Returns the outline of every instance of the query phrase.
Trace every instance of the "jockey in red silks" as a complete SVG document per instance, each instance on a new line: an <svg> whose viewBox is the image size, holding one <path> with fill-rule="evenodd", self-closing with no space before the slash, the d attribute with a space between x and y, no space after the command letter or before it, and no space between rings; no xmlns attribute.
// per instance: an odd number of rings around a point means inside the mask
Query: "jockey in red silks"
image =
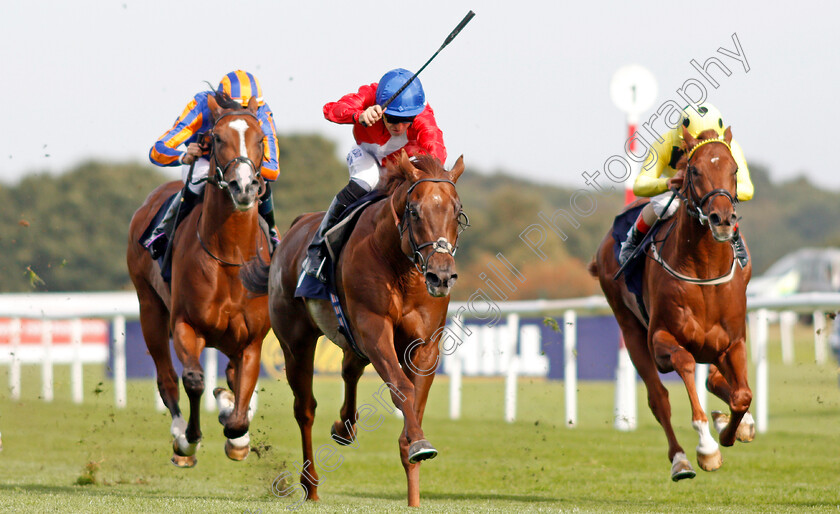
<svg viewBox="0 0 840 514"><path fill-rule="evenodd" d="M681 123L665 135L662 141L655 141L639 175L634 182L633 191L636 196L651 197L628 232L627 238L621 245L618 264L623 265L629 259L657 219L668 219L675 213L680 204L679 196L672 199L673 194L671 190L681 184L672 180L677 173L675 167L679 159L683 154L683 127L696 139L700 133L711 129L717 131L718 137L723 138L726 129L720 111L708 102L698 108L687 106L681 114ZM739 144L733 139L730 144L731 153L737 165L736 188L738 201L748 201L753 197L754 189L743 152ZM736 223L732 241L736 255L743 268L748 262L749 258Z"/></svg>
<svg viewBox="0 0 840 514"><path fill-rule="evenodd" d="M264 155L260 172L265 181L266 189L260 200L258 211L268 225L273 249L280 240L275 226L273 205L270 183L278 177L279 173L276 131L272 111L263 99L261 86L252 74L239 69L225 75L220 82L216 91L203 91L195 95L171 128L158 139L150 150L149 157L153 164L166 167L182 165L182 180L186 183L191 164L193 168L190 182L173 200L159 225L155 228L150 237L142 243L156 259L162 256L166 248L167 234L171 235L179 203L181 203L181 220L189 213L202 195L209 168L209 148L202 147L199 141L199 135L210 131L215 123L207 102L208 96L220 93L225 94L245 109L252 97L257 99L258 105L257 116L264 134ZM182 144L186 146L185 150L178 149Z"/></svg>
<svg viewBox="0 0 840 514"><path fill-rule="evenodd" d="M419 80L415 78L383 111L381 106L409 80L413 74L407 70L400 68L387 72L378 83L360 86L358 92L345 95L336 102L327 103L323 109L325 118L333 123L352 124L356 144L346 156L351 180L333 199L307 251L307 257L303 264L303 272L325 281L322 265L324 260L323 245L325 234L336 222L346 207L375 188L386 163L397 158L401 149L405 149L410 156L416 153L424 153L436 158L443 164L447 156L442 133L438 127L431 106L425 103L425 94Z"/></svg>

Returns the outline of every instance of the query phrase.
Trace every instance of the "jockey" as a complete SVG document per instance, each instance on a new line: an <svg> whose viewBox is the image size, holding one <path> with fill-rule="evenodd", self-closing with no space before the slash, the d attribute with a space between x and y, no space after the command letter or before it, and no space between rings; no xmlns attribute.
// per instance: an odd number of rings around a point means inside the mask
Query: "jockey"
<svg viewBox="0 0 840 514"><path fill-rule="evenodd" d="M663 212L672 196L671 189L678 185L673 179L677 172L674 167L683 153L682 148L683 141L682 130L684 126L695 139L703 131L714 129L722 139L725 129L720 112L708 102L698 109L689 106L683 109L681 124L664 136L664 142L655 141L642 169L634 184L633 191L636 196L652 197L650 202L644 206L638 218L628 232L627 239L622 243L619 256L619 264L623 266L636 249L657 219L668 219L675 213L680 204L680 197L675 197L668 207L667 211ZM737 175L736 188L738 201L747 201L753 197L754 188L751 182L747 165L740 145L733 139L730 144L732 154L737 166ZM748 263L749 258L736 223L732 240L736 255L742 267Z"/></svg>
<svg viewBox="0 0 840 514"><path fill-rule="evenodd" d="M425 95L420 81L416 78L383 110L381 106L413 76L407 69L398 68L387 72L378 83L360 86L358 92L345 95L336 102L327 103L323 109L325 118L333 123L353 125L353 135L357 143L346 156L351 180L333 199L307 251L307 257L303 264L303 271L325 282L321 268L324 260L322 248L326 232L336 223L341 213L351 204L375 188L386 163L396 159L399 151L404 148L410 156L416 153L425 153L445 163L446 155L442 132L438 127L431 106L425 103Z"/></svg>
<svg viewBox="0 0 840 514"><path fill-rule="evenodd" d="M150 150L149 156L152 163L159 166L182 166L182 180L186 183L191 164L193 168L190 184L175 196L161 222L147 240L142 242L155 259L162 257L167 245L167 238L172 232L179 203L181 207L180 219L184 218L196 204L202 195L209 169L209 148L201 145L199 141L200 134L210 131L214 124L213 116L208 106L207 97L222 92L245 108L252 97L256 97L258 104L257 116L264 134L264 155L260 172L265 182L265 192L260 198L258 211L269 227L272 250L280 240L275 226L273 205L270 183L278 177L279 173L276 131L272 112L263 99L261 86L252 74L241 70L237 70L224 75L216 91L200 91L187 105L173 126L158 139ZM185 151L177 150L182 143L187 147Z"/></svg>

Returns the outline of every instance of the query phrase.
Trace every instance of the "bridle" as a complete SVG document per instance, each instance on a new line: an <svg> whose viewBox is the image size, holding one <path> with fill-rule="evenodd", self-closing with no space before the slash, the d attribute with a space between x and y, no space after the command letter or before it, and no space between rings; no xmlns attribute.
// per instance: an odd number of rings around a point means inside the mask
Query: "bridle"
<svg viewBox="0 0 840 514"><path fill-rule="evenodd" d="M728 199L734 207L737 202L737 187L734 195L724 188L718 188L711 191L698 200L699 195L696 191L692 172L695 168L691 164L691 160L696 150L705 144L716 143L724 144L731 153L731 146L723 139L707 139L695 145L688 153L686 164L686 194L675 192L675 194L681 197L684 201L688 215L698 220L701 225L708 225L711 230L711 224L708 223L709 217L703 210L705 204L718 196L722 196ZM728 283L735 275L737 261L734 248L732 264L728 273L717 277L705 279L687 276L672 268L664 259L657 249L656 243L652 241L650 245L652 259L657 262L671 275L679 280L697 285L718 285ZM667 239L675 225L672 223L661 242Z"/></svg>
<svg viewBox="0 0 840 514"><path fill-rule="evenodd" d="M225 174L231 166L237 163L242 163L247 165L251 171L251 175L256 177L260 184L260 189L257 195L260 198L265 191L265 182L254 163L250 158L240 155L231 159L223 166L219 166L214 144L216 139L215 128L226 116L250 116L259 122L258 117L248 110L235 110L221 115L215 122L210 132L199 136L199 143L203 139L209 137L210 155L209 160L214 164L212 178L209 172L207 176L194 183L200 183L204 181L217 187L221 190L228 192L232 200L232 194L229 187L230 183L224 179ZM212 258L223 265L236 267L240 267L245 263L233 263L225 260L213 254L202 239L197 224L196 236L203 250ZM263 152L261 150L260 154L262 159Z"/></svg>
<svg viewBox="0 0 840 514"><path fill-rule="evenodd" d="M701 225L707 224L709 217L703 210L706 203L710 203L715 197L722 196L728 199L734 208L737 201L737 183L736 186L736 192L734 195L724 188L717 188L707 193L698 200L699 194L697 193L693 178L695 167L691 165L691 160L697 149L704 145L712 143L719 143L725 145L731 154L731 147L724 139L707 139L696 144L688 153L686 164L686 196L680 195L685 201L688 214L698 220Z"/></svg>
<svg viewBox="0 0 840 514"><path fill-rule="evenodd" d="M458 248L458 238L463 231L470 226L469 219L465 212L461 209L458 214L458 230L454 244L449 242L445 237L440 237L436 240L418 244L415 237L411 216L409 197L416 186L424 182L432 182L447 183L455 187L455 183L448 179L426 178L414 182L408 189L406 193L405 209L401 221L397 215L394 206L394 195L391 196L390 205L395 224L398 229L401 241L407 231L412 255L409 259L423 276L427 272L428 260L420 251L430 245L435 253L449 254L454 257Z"/></svg>
<svg viewBox="0 0 840 514"><path fill-rule="evenodd" d="M224 166L220 166L215 151L215 141L216 137L215 130L216 126L226 117L231 116L249 116L255 119L259 125L259 120L256 115L247 110L235 110L221 115L214 123L213 127L209 133L210 159L214 164L212 174L208 173L207 177L198 182L204 181L217 187L222 190L229 191L229 182L224 179L226 173L231 166L240 163L247 165L251 171L251 175L256 177L260 184L260 189L258 193L258 197L262 195L265 191L265 183L263 178L257 171L257 167L253 161L249 158L241 155L236 156L225 163ZM264 152L260 152L261 158Z"/></svg>

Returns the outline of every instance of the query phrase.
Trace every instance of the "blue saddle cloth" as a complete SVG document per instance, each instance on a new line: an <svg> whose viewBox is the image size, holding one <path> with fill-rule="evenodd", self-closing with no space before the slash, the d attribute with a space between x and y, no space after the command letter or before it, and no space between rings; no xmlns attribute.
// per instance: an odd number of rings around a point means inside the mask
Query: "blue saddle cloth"
<svg viewBox="0 0 840 514"><path fill-rule="evenodd" d="M367 357L360 350L349 328L349 323L340 302L337 292L335 277L335 263L341 250L347 241L362 212L369 206L385 197L380 191L374 190L347 207L333 228L328 231L325 240L325 245L329 245L324 264L326 283L321 282L316 278L301 271L294 295L297 298L323 299L331 302L339 324L339 330L346 338L357 355L364 360L368 361ZM335 261L329 256L334 255Z"/></svg>
<svg viewBox="0 0 840 514"><path fill-rule="evenodd" d="M652 228L644 238L640 244L640 248L633 259L628 262L622 273L625 278L625 283L629 291L637 296L641 305L643 274L645 263L645 252L659 229L660 225ZM636 221L641 211L647 203L644 203L621 213L615 217L612 230L612 234L615 241L614 246L614 254L617 261L619 256L622 242L627 239L627 234L630 228Z"/></svg>

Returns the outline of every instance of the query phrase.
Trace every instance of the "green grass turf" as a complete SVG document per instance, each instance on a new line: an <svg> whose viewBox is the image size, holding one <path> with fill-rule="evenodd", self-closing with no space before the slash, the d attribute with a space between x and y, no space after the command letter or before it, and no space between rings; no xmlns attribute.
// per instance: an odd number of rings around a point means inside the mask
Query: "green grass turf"
<svg viewBox="0 0 840 514"><path fill-rule="evenodd" d="M564 427L563 383L521 378L517 422L504 423L503 379L464 379L461 420L448 420L448 380L440 376L432 388L423 427L427 437L441 453L421 466L421 506L428 512L840 512L840 404L836 362L814 365L813 339L800 328L795 365L781 365L777 343L770 350L769 430L750 443L722 449L724 466L714 474L700 471L694 455L697 437L690 425L690 413L683 385L670 382L674 428L699 476L674 484L670 479L665 436L646 406L644 386L637 387L639 428L632 432L615 431L612 419L614 392L613 383L579 382L578 427ZM85 402L77 406L70 401L69 369L56 366L54 402L40 401L40 373L37 367L25 366L21 400L12 403L5 393L0 401L0 427L4 448L0 455L0 512L283 512L294 505L294 499L274 497L270 488L275 477L301 460L298 428L292 415L291 393L285 380L261 380L260 406L252 426L252 446L261 449L243 462L228 461L223 452L224 437L214 414L202 410L203 439L195 469L178 469L171 465L170 415L155 410L153 381L130 381L128 408L115 409L113 387L98 365L85 368ZM358 450L342 446L330 463L342 462L337 471L321 473L320 503L300 505L299 512L374 512L407 510L405 477L398 458L397 439L402 422L391 414L377 430L358 433ZM315 446L330 445L329 425L337 416L343 386L337 376L317 376L315 383L319 405L313 433ZM359 403L369 403L382 381L368 373L360 382ZM709 397L709 410L723 408L719 400ZM1 368L0 384L8 384L7 368ZM77 486L86 475L96 483ZM749 377L754 389L754 366Z"/></svg>

